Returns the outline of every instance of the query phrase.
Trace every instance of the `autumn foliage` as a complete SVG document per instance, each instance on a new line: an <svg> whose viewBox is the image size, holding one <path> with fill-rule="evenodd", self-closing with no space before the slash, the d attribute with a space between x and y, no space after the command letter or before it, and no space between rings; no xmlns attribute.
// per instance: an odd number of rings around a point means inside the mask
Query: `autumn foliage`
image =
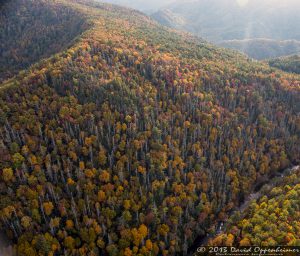
<svg viewBox="0 0 300 256"><path fill-rule="evenodd" d="M265 195L254 201L252 203L239 218L235 218L227 228L226 232L223 234L218 236L210 241L210 245L221 245L228 244L238 246L249 246L253 245L270 246L276 246L280 245L285 246L300 246L299 220L300 216L299 206L300 184L299 173L300 175L300 168L296 172L284 178L280 179L274 187L267 189Z"/></svg>

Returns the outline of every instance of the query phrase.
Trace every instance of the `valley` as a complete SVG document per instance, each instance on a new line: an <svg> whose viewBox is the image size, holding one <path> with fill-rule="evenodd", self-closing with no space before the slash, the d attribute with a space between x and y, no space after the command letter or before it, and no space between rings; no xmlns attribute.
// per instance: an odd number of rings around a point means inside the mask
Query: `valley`
<svg viewBox="0 0 300 256"><path fill-rule="evenodd" d="M220 221L211 226L208 230L212 232L201 236L197 237L194 242L191 246L188 251L189 254L192 255L196 252L198 247L210 245L211 242L215 237L222 236L223 233L226 233L226 230L230 229L228 226L232 225L232 222L237 222L234 219L237 215L240 220L246 216L248 209L253 203L258 201L262 197L270 191L279 185L283 182L284 178L290 176L294 174L298 174L300 170L300 165L294 166L281 171L277 173L274 177L269 179L265 183L259 184L255 187L251 194L248 195L247 198L242 201L239 206L230 213L229 224L226 220L224 221ZM220 244L221 247L224 244Z"/></svg>

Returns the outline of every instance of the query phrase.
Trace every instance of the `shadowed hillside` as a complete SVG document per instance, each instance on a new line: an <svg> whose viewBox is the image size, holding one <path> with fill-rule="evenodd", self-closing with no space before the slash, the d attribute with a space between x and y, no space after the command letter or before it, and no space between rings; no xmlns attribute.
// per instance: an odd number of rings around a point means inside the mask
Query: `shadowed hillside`
<svg viewBox="0 0 300 256"><path fill-rule="evenodd" d="M13 0L15 1L3 1L0 6L0 81L10 77L19 71L28 67L43 58L49 57L53 54L58 52L70 45L73 39L81 33L87 25L83 16L77 11L73 10L49 0L41 1Z"/></svg>

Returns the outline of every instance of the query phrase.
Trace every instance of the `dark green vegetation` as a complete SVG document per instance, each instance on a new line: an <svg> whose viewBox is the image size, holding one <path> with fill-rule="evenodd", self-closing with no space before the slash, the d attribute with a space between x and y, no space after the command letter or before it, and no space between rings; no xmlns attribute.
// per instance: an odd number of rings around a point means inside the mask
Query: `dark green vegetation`
<svg viewBox="0 0 300 256"><path fill-rule="evenodd" d="M300 56L298 55L291 55L293 56L289 56L275 59L269 60L269 65L273 67L278 68L284 71L289 72L300 74Z"/></svg>
<svg viewBox="0 0 300 256"><path fill-rule="evenodd" d="M272 70L266 65L250 61L236 53L216 48L188 35L172 32L159 26L147 17L135 11L86 1L54 1L31 0L22 2L22 8L29 10L34 6L42 14L52 9L77 14L76 19L91 25L70 47L20 73L12 79L0 84L0 205L1 225L15 244L15 250L20 256L51 255L174 255L185 252L197 234L203 233L216 221L226 219L228 214L253 188L262 178L299 161L300 103L300 76ZM32 50L32 58L40 59L38 52ZM42 36L37 38L37 46L42 44ZM65 29L65 33L73 34L71 29ZM1 9L1 16L5 15L6 9ZM22 19L21 15L15 15L16 19ZM61 39L58 33L54 41ZM11 8L13 1L5 8Z"/></svg>
<svg viewBox="0 0 300 256"><path fill-rule="evenodd" d="M16 74L19 71L28 67L43 58L49 57L54 54L71 45L73 39L84 31L87 25L77 11L68 8L59 4L53 5L49 9L46 1L40 1L39 5L35 4L31 1L24 0L8 1L9 0L0 2L0 13L1 11L0 22L0 83L4 79Z"/></svg>
<svg viewBox="0 0 300 256"><path fill-rule="evenodd" d="M253 201L251 205L247 208L245 213L241 216L236 215L230 220L231 224L227 228L228 233L223 234L217 237L213 241L209 242L214 245L226 245L230 246L234 245L247 246L253 245L270 246L286 245L289 246L300 246L300 229L299 225L300 215L300 202L299 198L300 194L300 181L299 177L300 173L300 168L288 177L278 179L276 186L268 189L266 188L266 194L257 201Z"/></svg>
<svg viewBox="0 0 300 256"><path fill-rule="evenodd" d="M261 59L271 58L298 53L300 46L300 32L299 34L300 18L299 14L300 8L300 3L296 0L281 1L277 0L268 0L264 1L256 0L252 0L245 6L239 6L236 0L197 0L195 1L176 1L152 15L157 21L167 26L191 32L200 37L229 48L237 49L247 54L252 58Z"/></svg>

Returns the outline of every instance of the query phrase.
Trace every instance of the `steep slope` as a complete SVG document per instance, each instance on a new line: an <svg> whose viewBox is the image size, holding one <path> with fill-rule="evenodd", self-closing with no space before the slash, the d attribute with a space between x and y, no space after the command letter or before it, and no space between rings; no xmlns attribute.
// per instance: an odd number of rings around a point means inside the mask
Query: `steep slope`
<svg viewBox="0 0 300 256"><path fill-rule="evenodd" d="M229 246L235 245L246 246L256 245L267 246L276 246L280 245L285 246L299 246L300 244L299 220L300 216L299 202L300 188L300 181L299 177L300 171L299 167L291 174L283 179L279 179L276 186L271 188L266 188L266 194L257 200L254 200L251 204L241 216L236 215L231 219L232 224L228 226L227 231L229 232L220 235L211 241L210 244L215 245L223 245L225 244Z"/></svg>
<svg viewBox="0 0 300 256"><path fill-rule="evenodd" d="M270 66L277 68L278 68L284 71L289 72L300 74L300 55L293 55L289 56L280 58L273 59L268 62Z"/></svg>
<svg viewBox="0 0 300 256"><path fill-rule="evenodd" d="M300 9L299 1L291 0L286 1L272 0L261 1L257 0L250 0L247 5L240 6L236 0L195 0L193 1L177 1L163 8L151 16L166 26L191 32L196 35L215 43L223 45L230 48L241 50L246 53L251 57L260 59L292 54L297 52L293 51L293 45L289 44L285 44L285 50L282 49L282 40L297 40L299 45L300 36L298 27L300 26L300 19L298 14ZM262 38L273 40L272 42L264 40L264 47L269 55L265 56L264 52L259 51L262 46ZM246 39L252 41L242 41Z"/></svg>
<svg viewBox="0 0 300 256"><path fill-rule="evenodd" d="M59 5L89 17L90 28L68 49L36 64L26 71L0 85L0 203L1 225L15 243L16 255L63 255L97 255L101 254L118 255L172 255L185 252L197 234L202 233L215 221L226 218L231 209L246 195L250 192L256 182L293 163L299 162L300 100L299 76L274 71L265 65L251 61L236 53L216 48L189 35L170 31L138 12L109 5L80 0L76 1L44 1L40 8Z"/></svg>
<svg viewBox="0 0 300 256"><path fill-rule="evenodd" d="M59 52L71 44L72 40L82 32L88 26L84 19L80 13L58 4L53 4L53 1L35 1L17 0L15 1L2 1L0 8L0 82L14 75L19 71L28 67L43 58L49 57L53 54Z"/></svg>

